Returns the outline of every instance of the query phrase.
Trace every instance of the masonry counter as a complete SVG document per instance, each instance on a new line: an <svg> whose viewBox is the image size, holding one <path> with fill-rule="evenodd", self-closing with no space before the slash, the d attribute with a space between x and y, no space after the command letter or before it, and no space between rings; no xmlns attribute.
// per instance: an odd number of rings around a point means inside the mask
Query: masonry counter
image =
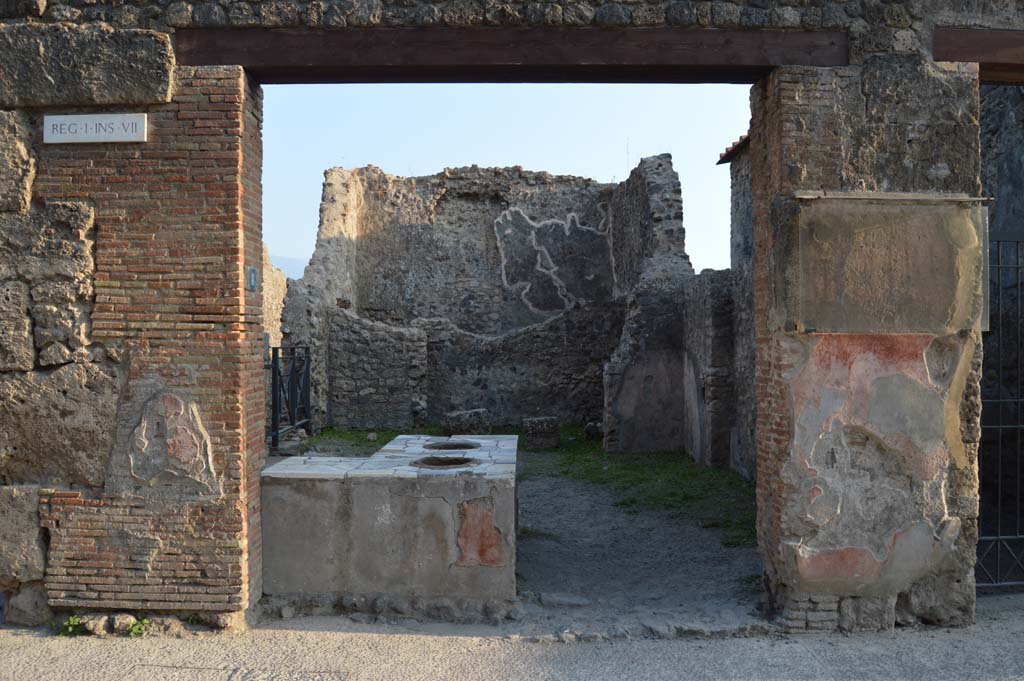
<svg viewBox="0 0 1024 681"><path fill-rule="evenodd" d="M300 602L333 600L339 609L382 611L395 610L407 615L449 618L496 609L516 598L515 560L517 436L461 435L448 438L402 434L370 457L293 456L262 471L264 594Z"/></svg>

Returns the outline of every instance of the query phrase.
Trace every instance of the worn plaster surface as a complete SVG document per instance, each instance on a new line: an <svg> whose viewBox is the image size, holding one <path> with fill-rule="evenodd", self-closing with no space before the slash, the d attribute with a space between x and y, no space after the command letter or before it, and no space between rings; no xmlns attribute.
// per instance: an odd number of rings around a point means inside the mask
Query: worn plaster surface
<svg viewBox="0 0 1024 681"><path fill-rule="evenodd" d="M516 596L515 571L516 494L515 489L516 436L455 436L450 438L399 436L369 458L291 457L263 471L265 591L269 596L346 598L350 610L389 610L424 616L473 617L479 617L483 607L502 613ZM416 462L429 457L469 457L473 461L457 467L438 468ZM470 444L467 450L430 449L451 443Z"/></svg>
<svg viewBox="0 0 1024 681"><path fill-rule="evenodd" d="M882 630L917 622L964 624L974 619L974 547L977 536L977 467L984 218L979 197L976 76L966 69L942 68L910 56L880 55L845 69L784 69L755 90L752 137L754 192L772 197L755 206L754 300L757 365L759 527L769 587L788 629ZM804 154L784 172L764 177L758 174L798 148ZM911 137L899 137L895 129L913 130ZM768 148L767 139L778 139L781 148ZM834 117L839 108L850 116Z"/></svg>

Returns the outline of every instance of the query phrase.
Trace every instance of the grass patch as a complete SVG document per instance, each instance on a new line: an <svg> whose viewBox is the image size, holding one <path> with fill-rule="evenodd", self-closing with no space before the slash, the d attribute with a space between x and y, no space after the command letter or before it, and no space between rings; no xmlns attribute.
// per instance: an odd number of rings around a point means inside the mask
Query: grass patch
<svg viewBox="0 0 1024 681"><path fill-rule="evenodd" d="M724 546L756 546L756 510L754 486L734 471L700 466L682 451L650 454L604 454L599 440L587 440L579 427L564 427L562 435L562 445L559 451L562 474L571 478L610 486L619 494L617 505L627 508L665 509L693 519L703 527L721 530Z"/></svg>

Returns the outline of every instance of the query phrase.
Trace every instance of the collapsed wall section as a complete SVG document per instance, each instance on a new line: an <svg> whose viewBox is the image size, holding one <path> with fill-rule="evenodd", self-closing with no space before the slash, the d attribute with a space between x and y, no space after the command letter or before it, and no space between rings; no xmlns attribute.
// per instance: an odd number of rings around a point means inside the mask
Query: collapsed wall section
<svg viewBox="0 0 1024 681"><path fill-rule="evenodd" d="M321 424L397 429L428 418L439 422L447 410L488 406L496 423L517 423L524 415L555 414L573 422L599 417L599 373L621 329L621 305L615 305L616 279L607 206L613 188L586 179L509 169L462 168L420 178L399 178L371 167L354 170L334 169L326 171L317 248L302 280L290 284L284 312L284 329L288 344L310 345L314 352L313 392ZM395 396L394 408L366 411L357 403L360 391L371 390L381 400L383 386L345 357L346 352L367 361L384 349L356 339L357 318L382 324L358 328L384 340L405 336L416 326L429 335L428 386L425 406L412 408L423 400ZM396 392L405 389L392 380Z"/></svg>

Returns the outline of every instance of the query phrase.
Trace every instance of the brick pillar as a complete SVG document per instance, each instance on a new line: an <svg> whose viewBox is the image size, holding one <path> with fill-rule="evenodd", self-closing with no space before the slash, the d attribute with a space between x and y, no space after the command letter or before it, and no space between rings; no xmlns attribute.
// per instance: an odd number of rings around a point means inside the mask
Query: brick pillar
<svg viewBox="0 0 1024 681"><path fill-rule="evenodd" d="M37 138L38 172L33 196L37 201L84 200L95 206L95 301L92 312L92 338L120 361L122 385L107 474L102 489L61 491L42 495L42 518L51 535L46 582L51 605L60 608L229 613L242 611L259 598L259 469L265 457L260 292L246 290L246 267L260 268L261 93L238 67L177 68L175 96L170 104L149 107L150 139L146 144L44 145Z"/></svg>
<svg viewBox="0 0 1024 681"><path fill-rule="evenodd" d="M759 539L773 601L790 629L889 629L896 620L954 624L972 621L974 604L973 562L977 531L977 462L982 250L979 181L977 77L973 72L945 70L915 54L869 57L863 65L830 69L782 68L752 89L752 146L755 250L754 263Z"/></svg>

